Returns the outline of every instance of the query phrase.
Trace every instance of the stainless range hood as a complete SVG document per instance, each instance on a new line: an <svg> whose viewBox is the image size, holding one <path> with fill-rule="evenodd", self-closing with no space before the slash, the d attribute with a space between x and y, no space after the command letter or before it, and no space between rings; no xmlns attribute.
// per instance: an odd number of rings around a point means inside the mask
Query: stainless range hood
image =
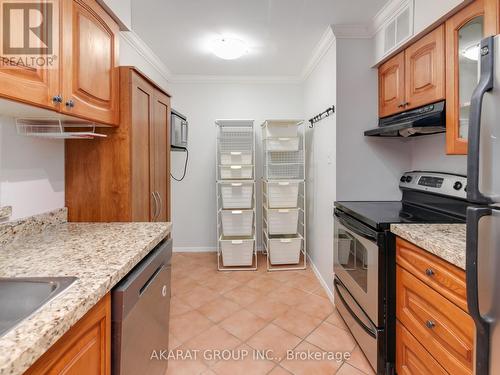
<svg viewBox="0 0 500 375"><path fill-rule="evenodd" d="M364 136L391 137L412 137L430 134L444 133L446 131L445 116L445 101L439 102L380 119L378 127L364 132Z"/></svg>

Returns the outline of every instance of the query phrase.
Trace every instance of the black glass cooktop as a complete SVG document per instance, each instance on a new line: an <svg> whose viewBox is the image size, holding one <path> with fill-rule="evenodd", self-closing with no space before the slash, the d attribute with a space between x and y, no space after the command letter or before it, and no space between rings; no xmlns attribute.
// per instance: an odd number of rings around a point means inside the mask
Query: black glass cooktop
<svg viewBox="0 0 500 375"><path fill-rule="evenodd" d="M405 223L465 223L465 216L460 212L456 212L449 209L450 207L444 201L442 205L436 204L431 208L420 206L414 204L401 201L346 201L342 202L335 202L335 206L336 210L340 210L362 222L374 228L381 230L388 229L390 224Z"/></svg>

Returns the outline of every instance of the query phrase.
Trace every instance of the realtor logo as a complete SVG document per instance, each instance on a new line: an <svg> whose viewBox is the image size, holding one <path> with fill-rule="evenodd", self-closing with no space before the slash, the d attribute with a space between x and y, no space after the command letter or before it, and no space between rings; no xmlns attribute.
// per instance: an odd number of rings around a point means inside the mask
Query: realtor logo
<svg viewBox="0 0 500 375"><path fill-rule="evenodd" d="M53 64L56 57L54 54L57 50L58 15L56 7L53 1L49 0L32 1L20 0L0 0L1 7L0 8L2 25L0 29L2 34L0 40L1 45L0 52L1 53L0 62L1 67L23 67L50 68Z"/></svg>

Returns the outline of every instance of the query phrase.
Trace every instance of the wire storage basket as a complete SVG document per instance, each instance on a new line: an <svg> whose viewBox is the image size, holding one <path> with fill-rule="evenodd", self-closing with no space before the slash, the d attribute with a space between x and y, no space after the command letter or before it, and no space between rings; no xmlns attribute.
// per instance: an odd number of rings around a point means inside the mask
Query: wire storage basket
<svg viewBox="0 0 500 375"><path fill-rule="evenodd" d="M216 144L217 224L217 256L218 270L222 271L251 270L257 270L256 234L255 179L255 145L254 120L229 119L229 120L216 120Z"/></svg>
<svg viewBox="0 0 500 375"><path fill-rule="evenodd" d="M304 137L302 133L298 133L298 135L295 139L297 140L297 148L293 150L276 151L276 148L269 149L269 139L264 139L264 155L263 159L264 163L264 179L269 180L277 179L298 180L305 180L305 150Z"/></svg>
<svg viewBox="0 0 500 375"><path fill-rule="evenodd" d="M307 262L306 215L306 211L305 138L305 128L303 120L267 120L262 124L263 158L262 202L263 206L262 224L263 246L267 256L268 271L305 269Z"/></svg>
<svg viewBox="0 0 500 375"><path fill-rule="evenodd" d="M83 139L106 138L106 134L96 133L96 124L82 120L74 120L55 118L47 118L43 119L39 118L16 118L16 123L17 133L20 135L32 137L51 139Z"/></svg>

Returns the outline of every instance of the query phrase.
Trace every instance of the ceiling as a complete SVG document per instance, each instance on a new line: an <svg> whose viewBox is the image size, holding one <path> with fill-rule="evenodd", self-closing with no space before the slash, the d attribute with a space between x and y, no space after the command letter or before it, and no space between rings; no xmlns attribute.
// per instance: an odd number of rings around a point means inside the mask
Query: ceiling
<svg viewBox="0 0 500 375"><path fill-rule="evenodd" d="M301 76L316 46L330 24L358 24L367 23L387 0L148 0L132 0L132 28L152 49L174 75L231 76ZM249 53L237 60L228 61L217 58L210 51L208 47L211 41L222 36L231 36L239 38L247 42L249 46Z"/></svg>

